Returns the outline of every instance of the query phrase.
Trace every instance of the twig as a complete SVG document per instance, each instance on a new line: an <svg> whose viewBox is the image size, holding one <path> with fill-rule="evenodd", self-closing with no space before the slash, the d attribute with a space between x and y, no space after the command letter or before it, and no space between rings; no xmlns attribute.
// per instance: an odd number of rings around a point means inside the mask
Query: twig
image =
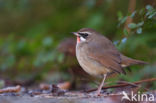
<svg viewBox="0 0 156 103"><path fill-rule="evenodd" d="M139 86L135 84L130 82L124 81L119 81L116 83L123 84L129 84L129 85L138 87Z"/></svg>
<svg viewBox="0 0 156 103"><path fill-rule="evenodd" d="M120 81L117 83L128 84L132 86L139 87L139 88L142 87L138 85L130 82L124 81ZM144 88L143 89L147 91L150 89Z"/></svg>
<svg viewBox="0 0 156 103"><path fill-rule="evenodd" d="M127 83L125 84L120 84L109 86L103 87L102 89L116 88L127 86L134 84L136 85L139 84L143 83L148 82L156 81L156 78L149 78L151 79L139 80L141 81L132 82L132 84ZM96 88L92 89L85 92L90 92L95 91L98 89Z"/></svg>

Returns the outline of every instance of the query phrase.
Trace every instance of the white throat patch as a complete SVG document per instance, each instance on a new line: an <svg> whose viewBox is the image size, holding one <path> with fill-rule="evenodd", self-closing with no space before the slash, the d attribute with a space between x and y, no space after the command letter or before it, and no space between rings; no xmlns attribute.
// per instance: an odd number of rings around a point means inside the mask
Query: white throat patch
<svg viewBox="0 0 156 103"><path fill-rule="evenodd" d="M80 37L81 42L82 41L86 41L86 39L82 37Z"/></svg>

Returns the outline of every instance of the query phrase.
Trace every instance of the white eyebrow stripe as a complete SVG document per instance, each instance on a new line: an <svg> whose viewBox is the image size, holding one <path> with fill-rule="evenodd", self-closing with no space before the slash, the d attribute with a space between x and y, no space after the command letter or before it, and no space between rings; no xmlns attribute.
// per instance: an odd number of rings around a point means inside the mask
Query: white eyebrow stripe
<svg viewBox="0 0 156 103"><path fill-rule="evenodd" d="M85 33L90 35L92 33L88 32L78 32L81 33Z"/></svg>

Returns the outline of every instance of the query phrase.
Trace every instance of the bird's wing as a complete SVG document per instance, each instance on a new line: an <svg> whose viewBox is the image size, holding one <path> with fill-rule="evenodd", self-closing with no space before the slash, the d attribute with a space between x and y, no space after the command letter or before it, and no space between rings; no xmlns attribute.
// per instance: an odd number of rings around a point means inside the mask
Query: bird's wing
<svg viewBox="0 0 156 103"><path fill-rule="evenodd" d="M98 62L104 66L109 69L112 69L112 71L115 71L119 73L123 73L125 74L124 70L122 68L120 63L121 63L120 53L118 51L112 43L112 42L107 39L107 42L103 42L102 40L97 42L96 41L93 43L94 42L88 43L88 57Z"/></svg>

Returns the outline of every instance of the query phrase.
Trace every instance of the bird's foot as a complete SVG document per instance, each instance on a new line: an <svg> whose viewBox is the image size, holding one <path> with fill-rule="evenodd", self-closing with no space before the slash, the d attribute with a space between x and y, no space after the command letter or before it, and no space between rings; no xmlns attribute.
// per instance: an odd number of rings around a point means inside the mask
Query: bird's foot
<svg viewBox="0 0 156 103"><path fill-rule="evenodd" d="M103 95L100 93L97 92L99 91L96 91L92 93L89 93L89 96L92 97L98 97Z"/></svg>
<svg viewBox="0 0 156 103"><path fill-rule="evenodd" d="M101 96L101 90L98 89L96 92L97 97L98 96Z"/></svg>

